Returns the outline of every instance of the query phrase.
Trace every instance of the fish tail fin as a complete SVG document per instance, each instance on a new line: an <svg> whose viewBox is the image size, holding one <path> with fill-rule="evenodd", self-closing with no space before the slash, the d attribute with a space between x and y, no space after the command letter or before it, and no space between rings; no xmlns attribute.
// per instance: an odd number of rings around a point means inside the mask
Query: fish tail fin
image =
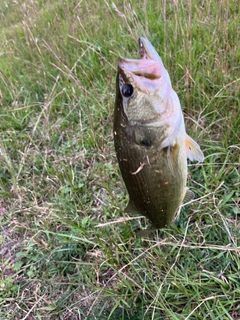
<svg viewBox="0 0 240 320"><path fill-rule="evenodd" d="M188 135L186 135L185 145L186 149L187 158L192 161L196 160L197 161L202 162L204 159L204 155L198 144Z"/></svg>
<svg viewBox="0 0 240 320"><path fill-rule="evenodd" d="M187 186L185 189L185 194L183 198L182 203L185 203L191 201L194 197L195 195L193 191L191 191ZM180 206L176 214L174 221L177 221L179 219L181 210L181 206Z"/></svg>
<svg viewBox="0 0 240 320"><path fill-rule="evenodd" d="M183 199L183 202L187 202L191 201L194 197L195 196L194 192L190 190L190 189L186 187L186 190L185 195Z"/></svg>

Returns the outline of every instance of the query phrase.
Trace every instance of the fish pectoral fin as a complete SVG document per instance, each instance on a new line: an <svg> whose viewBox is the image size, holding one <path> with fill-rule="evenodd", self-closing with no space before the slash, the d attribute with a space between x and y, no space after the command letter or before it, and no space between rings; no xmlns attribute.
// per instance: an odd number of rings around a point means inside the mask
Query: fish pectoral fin
<svg viewBox="0 0 240 320"><path fill-rule="evenodd" d="M168 147L167 152L167 161L169 169L172 175L175 176L173 166L173 160L170 153L170 147Z"/></svg>
<svg viewBox="0 0 240 320"><path fill-rule="evenodd" d="M166 152L167 158L168 166L170 170L170 172L171 172L173 176L175 176L174 169L174 168L176 164L176 158L179 151L179 146L176 142L175 145L171 146L169 145L166 150L168 151Z"/></svg>
<svg viewBox="0 0 240 320"><path fill-rule="evenodd" d="M199 145L188 135L186 135L185 145L186 149L187 158L192 161L196 160L197 161L201 162L204 160L204 156L202 150L201 150Z"/></svg>
<svg viewBox="0 0 240 320"><path fill-rule="evenodd" d="M184 197L183 202L184 203L191 201L194 197L195 196L194 192L187 188L186 187L186 192Z"/></svg>

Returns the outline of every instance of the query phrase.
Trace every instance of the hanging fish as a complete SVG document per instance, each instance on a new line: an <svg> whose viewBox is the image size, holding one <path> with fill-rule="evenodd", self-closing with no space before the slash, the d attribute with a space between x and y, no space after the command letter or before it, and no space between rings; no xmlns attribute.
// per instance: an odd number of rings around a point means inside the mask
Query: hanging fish
<svg viewBox="0 0 240 320"><path fill-rule="evenodd" d="M187 158L191 160L204 161L204 156L198 144L186 133L182 110L178 96L172 87L169 75L155 49L146 38L140 37L139 42L139 49L140 59L131 59L119 57L116 85L116 96L114 116L114 143L118 161L122 176L129 194L129 203L125 212L142 214L151 221L153 229L157 229L165 227L171 223L179 207L184 201L192 198L193 194L186 186L187 178Z"/></svg>

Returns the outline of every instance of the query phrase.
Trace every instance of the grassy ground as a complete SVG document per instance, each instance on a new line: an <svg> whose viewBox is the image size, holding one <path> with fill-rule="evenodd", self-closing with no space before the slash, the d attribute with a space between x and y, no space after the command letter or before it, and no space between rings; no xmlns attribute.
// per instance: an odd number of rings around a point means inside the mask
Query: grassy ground
<svg viewBox="0 0 240 320"><path fill-rule="evenodd" d="M126 320L155 319L240 319L240 268L239 171L239 129L240 125L239 106L239 71L240 59L239 46L240 30L238 1L191 0L167 1L147 0L140 4L119 1L114 3L124 15L134 36L146 35L160 53L181 101L189 134L198 141L206 157L203 164L190 164L188 184L196 194L196 201L184 207L177 222L147 238L138 239L133 232L134 224L146 224L140 219L119 222L120 217L129 217L122 212L127 202L127 194L120 175L113 146L112 126L117 56L137 57L137 47L123 19L115 11L110 1L62 1L19 1L2 1L0 5L0 126L1 130L0 149L0 319L122 319Z"/></svg>

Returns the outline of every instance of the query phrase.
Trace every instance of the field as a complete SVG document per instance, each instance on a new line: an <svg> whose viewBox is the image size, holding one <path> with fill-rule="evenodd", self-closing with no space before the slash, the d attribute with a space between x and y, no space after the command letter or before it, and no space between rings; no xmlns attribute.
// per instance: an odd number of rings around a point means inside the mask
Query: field
<svg viewBox="0 0 240 320"><path fill-rule="evenodd" d="M123 1L61 0L1 1L0 8L0 250L0 319L122 320L197 319L240 319L240 239L239 182L240 74L240 40L239 5L238 0L168 0ZM170 75L173 86L180 98L188 134L201 145L205 158L204 163L189 163L188 187L195 192L195 200L183 206L179 218L167 228L157 231L148 237L138 238L133 230L138 226L145 227L149 222L139 217L132 218L123 211L129 199L119 171L114 149L112 128L115 93L115 84L118 56L137 58L137 45L135 41L140 36L146 36L158 51Z"/></svg>

